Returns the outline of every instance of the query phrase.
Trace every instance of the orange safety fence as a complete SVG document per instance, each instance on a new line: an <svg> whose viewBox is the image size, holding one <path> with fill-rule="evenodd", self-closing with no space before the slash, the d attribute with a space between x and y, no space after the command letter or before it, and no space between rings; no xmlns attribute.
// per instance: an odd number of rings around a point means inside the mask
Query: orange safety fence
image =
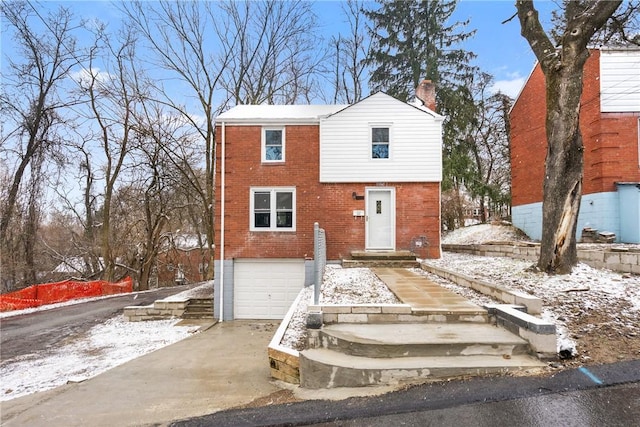
<svg viewBox="0 0 640 427"><path fill-rule="evenodd" d="M36 307L47 304L62 302L75 299L98 296L132 292L133 288L133 283L132 278L128 277L121 282L113 283L102 281L81 282L69 280L53 283L33 285L24 289L10 293L0 295L0 311L8 311Z"/></svg>

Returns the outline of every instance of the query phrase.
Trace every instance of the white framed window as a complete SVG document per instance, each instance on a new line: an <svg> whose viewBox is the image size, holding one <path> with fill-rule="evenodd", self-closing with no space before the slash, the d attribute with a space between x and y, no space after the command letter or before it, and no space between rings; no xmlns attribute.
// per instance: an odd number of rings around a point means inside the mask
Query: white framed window
<svg viewBox="0 0 640 427"><path fill-rule="evenodd" d="M295 231L296 227L296 192L294 187L254 187L250 189L250 231Z"/></svg>
<svg viewBox="0 0 640 427"><path fill-rule="evenodd" d="M285 162L285 131L284 127L266 127L262 129L262 162L269 163Z"/></svg>
<svg viewBox="0 0 640 427"><path fill-rule="evenodd" d="M390 159L391 128L391 126L387 125L371 125L370 128L371 154L371 159Z"/></svg>

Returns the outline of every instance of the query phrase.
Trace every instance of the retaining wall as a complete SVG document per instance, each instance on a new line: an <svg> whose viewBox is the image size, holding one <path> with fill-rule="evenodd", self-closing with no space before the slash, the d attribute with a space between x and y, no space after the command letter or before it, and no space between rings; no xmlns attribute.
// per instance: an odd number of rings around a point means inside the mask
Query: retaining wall
<svg viewBox="0 0 640 427"><path fill-rule="evenodd" d="M594 268L603 269L607 269L623 273L640 274L640 250L614 247L601 249L580 249L579 246L577 252L579 261L584 263ZM540 245L536 243L503 243L499 244L482 244L462 245L442 244L443 251L472 254L482 256L507 257L535 261L539 258Z"/></svg>
<svg viewBox="0 0 640 427"><path fill-rule="evenodd" d="M146 306L130 306L124 308L124 316L131 322L169 319L182 317L190 300L188 298L183 300L157 300L152 305Z"/></svg>
<svg viewBox="0 0 640 427"><path fill-rule="evenodd" d="M292 384L300 384L299 357L299 351L285 347L280 344L288 326L299 304L303 294L302 290L292 304L269 344L268 349L268 354L271 377Z"/></svg>
<svg viewBox="0 0 640 427"><path fill-rule="evenodd" d="M349 323L377 324L390 323L444 323L485 322L486 318L472 314L465 314L455 313L445 310L439 311L430 311L426 313L419 310L413 310L411 306L407 304L360 304L356 305L315 305L309 306L308 312L322 313L322 324Z"/></svg>

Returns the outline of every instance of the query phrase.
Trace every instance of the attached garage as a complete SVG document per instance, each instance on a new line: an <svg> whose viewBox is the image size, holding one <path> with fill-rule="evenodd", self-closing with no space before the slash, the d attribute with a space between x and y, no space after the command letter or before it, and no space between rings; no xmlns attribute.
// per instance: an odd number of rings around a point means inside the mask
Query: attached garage
<svg viewBox="0 0 640 427"><path fill-rule="evenodd" d="M235 259L233 266L234 296L234 318L239 319L282 319L304 285L305 277L305 259Z"/></svg>

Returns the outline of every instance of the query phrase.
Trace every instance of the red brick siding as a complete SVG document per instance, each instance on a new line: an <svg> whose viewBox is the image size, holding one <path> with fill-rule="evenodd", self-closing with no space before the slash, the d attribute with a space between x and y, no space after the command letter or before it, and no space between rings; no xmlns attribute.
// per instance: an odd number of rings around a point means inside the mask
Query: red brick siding
<svg viewBox="0 0 640 427"><path fill-rule="evenodd" d="M640 113L600 113L599 50L592 50L584 68L583 89L580 123L584 147L584 165L583 194L615 191L615 182L624 181L640 181L640 175L638 153L638 117ZM538 64L511 111L512 205L516 206L543 201L542 188L546 151L545 114L546 108L544 76Z"/></svg>
<svg viewBox="0 0 640 427"><path fill-rule="evenodd" d="M208 265L209 261L208 250L193 249L186 251L176 249L158 254L158 283L163 286L168 286L174 284L176 275L175 269L179 264L182 265L184 275L186 280L191 283L198 282L204 280L204 275L200 268L201 264Z"/></svg>
<svg viewBox="0 0 640 427"><path fill-rule="evenodd" d="M286 126L285 164L262 164L260 147L261 141L261 126L226 126L225 250L225 259L254 258L313 257L313 225L316 221L326 230L328 259L348 258L351 250L362 250L365 246L365 218L353 216L353 210L365 210L364 200L353 200L352 193L364 196L365 188L377 183L337 184L319 183L319 129L317 125ZM418 254L422 257L440 257L439 226L439 183L385 183L396 190L396 249L409 249L414 238L425 235L428 242L427 248ZM250 188L255 186L296 186L296 232L249 232L249 208ZM220 223L219 218L216 222L216 245L220 248ZM218 157L217 195L220 195L220 180L221 164ZM216 206L217 216L221 212L219 199ZM216 154L222 154L219 146Z"/></svg>
<svg viewBox="0 0 640 427"><path fill-rule="evenodd" d="M545 79L540 67L537 65L513 107L511 114L511 164L512 186L512 205L517 206L542 201L542 189L544 173L544 163L546 155L545 114L546 109L545 96Z"/></svg>

